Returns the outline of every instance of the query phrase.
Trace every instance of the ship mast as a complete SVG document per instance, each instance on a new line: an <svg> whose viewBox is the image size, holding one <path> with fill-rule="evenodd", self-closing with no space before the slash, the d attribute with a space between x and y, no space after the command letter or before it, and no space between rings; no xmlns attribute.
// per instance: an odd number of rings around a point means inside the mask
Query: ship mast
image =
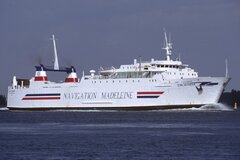
<svg viewBox="0 0 240 160"><path fill-rule="evenodd" d="M164 31L165 41L165 47L161 48L166 51L167 61L170 61L171 60L170 56L172 55L172 43L170 41L168 42L166 31Z"/></svg>
<svg viewBox="0 0 240 160"><path fill-rule="evenodd" d="M54 70L59 70L59 67L58 58L56 46L55 37L56 36L52 35L53 44L54 48Z"/></svg>

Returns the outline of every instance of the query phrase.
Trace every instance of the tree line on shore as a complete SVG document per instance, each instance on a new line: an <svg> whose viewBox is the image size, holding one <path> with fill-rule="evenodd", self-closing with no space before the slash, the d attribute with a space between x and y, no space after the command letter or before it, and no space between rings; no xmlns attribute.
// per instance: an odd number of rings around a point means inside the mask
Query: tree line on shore
<svg viewBox="0 0 240 160"><path fill-rule="evenodd" d="M230 91L232 92L224 92L221 96L219 101L222 103L226 104L230 106L233 106L234 108L235 105L240 106L240 91L234 90Z"/></svg>
<svg viewBox="0 0 240 160"><path fill-rule="evenodd" d="M7 105L7 101L6 96L2 95L0 95L0 106L6 106Z"/></svg>
<svg viewBox="0 0 240 160"><path fill-rule="evenodd" d="M220 103L222 103L226 104L230 106L235 106L237 104L239 107L240 105L240 91L233 90L230 92L224 92L221 97L220 99ZM7 100L6 96L2 95L0 95L0 106L6 106L7 104Z"/></svg>

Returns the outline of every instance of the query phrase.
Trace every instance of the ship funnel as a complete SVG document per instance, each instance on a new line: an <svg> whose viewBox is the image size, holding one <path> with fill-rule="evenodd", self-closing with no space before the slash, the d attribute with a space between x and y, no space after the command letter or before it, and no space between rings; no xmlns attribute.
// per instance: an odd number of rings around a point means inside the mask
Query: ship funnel
<svg viewBox="0 0 240 160"><path fill-rule="evenodd" d="M34 81L48 81L47 75L46 72L45 68L42 64L39 66L35 66L36 70Z"/></svg>
<svg viewBox="0 0 240 160"><path fill-rule="evenodd" d="M69 68L67 68L67 73L68 75L66 79L65 78L65 82L79 82L78 78L77 77L76 69L72 66Z"/></svg>

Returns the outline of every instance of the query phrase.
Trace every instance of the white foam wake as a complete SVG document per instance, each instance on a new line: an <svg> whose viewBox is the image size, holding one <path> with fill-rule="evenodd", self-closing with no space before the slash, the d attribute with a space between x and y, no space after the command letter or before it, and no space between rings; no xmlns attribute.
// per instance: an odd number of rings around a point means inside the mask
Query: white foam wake
<svg viewBox="0 0 240 160"><path fill-rule="evenodd" d="M211 110L216 111L214 110L219 111L233 111L233 108L230 107L224 104L220 103L215 103L217 104L209 104L201 106L199 109L204 110Z"/></svg>
<svg viewBox="0 0 240 160"><path fill-rule="evenodd" d="M0 111L9 110L7 107L0 107Z"/></svg>
<svg viewBox="0 0 240 160"><path fill-rule="evenodd" d="M172 109L167 110L169 111L233 111L233 108L230 107L224 104L220 103L216 103L214 104L207 104L202 106L198 108L194 107L190 108L186 108Z"/></svg>

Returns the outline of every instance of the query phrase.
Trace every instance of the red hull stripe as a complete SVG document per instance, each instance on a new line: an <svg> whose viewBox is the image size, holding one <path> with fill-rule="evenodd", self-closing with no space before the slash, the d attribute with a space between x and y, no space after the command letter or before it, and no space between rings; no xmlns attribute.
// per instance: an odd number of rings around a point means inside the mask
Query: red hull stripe
<svg viewBox="0 0 240 160"><path fill-rule="evenodd" d="M163 94L165 92L137 92L137 94Z"/></svg>
<svg viewBox="0 0 240 160"><path fill-rule="evenodd" d="M66 77L65 82L78 82L78 79L76 78L67 78Z"/></svg>
<svg viewBox="0 0 240 160"><path fill-rule="evenodd" d="M43 76L38 76L40 77L36 77L35 76L34 81L48 81L48 78Z"/></svg>
<svg viewBox="0 0 240 160"><path fill-rule="evenodd" d="M24 98L21 100L58 100L61 98L59 97L36 97L32 98Z"/></svg>

